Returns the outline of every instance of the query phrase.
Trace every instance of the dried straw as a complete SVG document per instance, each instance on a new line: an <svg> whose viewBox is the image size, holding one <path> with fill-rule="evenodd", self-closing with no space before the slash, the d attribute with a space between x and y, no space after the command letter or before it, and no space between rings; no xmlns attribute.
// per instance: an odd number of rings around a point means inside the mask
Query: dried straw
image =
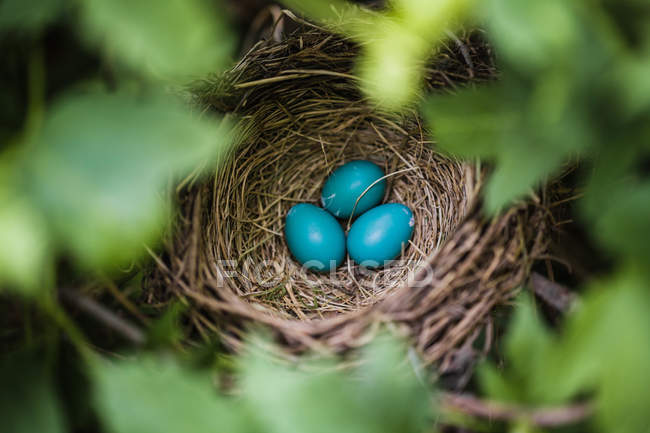
<svg viewBox="0 0 650 433"><path fill-rule="evenodd" d="M157 257L157 269L146 284L150 301L179 296L193 306L189 317L194 331L208 339L216 333L237 349L247 324L257 323L271 327L290 353L313 349L338 352L370 341L380 322L391 322L408 334L427 362L441 361L443 370L452 361L454 352L486 322L493 307L510 299L527 276L533 260L544 252L550 223L544 195L510 210L500 217L487 222L480 214L479 193L485 170L477 163L465 163L439 154L414 111L400 116L376 111L358 92L352 68L357 49L353 43L311 26L304 26L281 43L260 42L224 77L204 81L195 90L196 103L204 109L237 114L241 140L209 182L183 188L179 193L181 213L163 254ZM332 274L319 274L303 270L291 257L283 238L284 219L289 208L297 202L319 203L320 190L326 177L338 166L353 159L369 159L385 169L388 186L384 202L402 202L414 211L416 223L413 239L397 264L373 271L363 270L349 260ZM462 85L492 79L495 74L489 49L478 33L462 35L438 53L428 71L427 86L446 92Z"/></svg>

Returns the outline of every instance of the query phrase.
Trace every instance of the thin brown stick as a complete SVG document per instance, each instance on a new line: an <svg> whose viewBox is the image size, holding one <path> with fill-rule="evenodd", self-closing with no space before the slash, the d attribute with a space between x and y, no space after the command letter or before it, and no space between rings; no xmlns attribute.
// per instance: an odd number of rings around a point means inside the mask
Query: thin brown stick
<svg viewBox="0 0 650 433"><path fill-rule="evenodd" d="M134 303L129 300L113 281L108 278L103 278L102 281L105 285L108 290L112 295L120 304L143 324L148 326L149 322L149 319L141 313Z"/></svg>
<svg viewBox="0 0 650 433"><path fill-rule="evenodd" d="M98 302L76 290L61 288L59 290L62 300L74 306L105 326L111 329L133 344L137 346L144 344L146 340L145 335L142 330L132 323L116 314Z"/></svg>
<svg viewBox="0 0 650 433"><path fill-rule="evenodd" d="M440 397L440 403L444 411L457 412L479 418L483 418L494 421L519 421L523 420L538 427L559 427L579 423L589 418L594 412L593 405L589 402L585 402L562 406L533 408L480 399L471 395L444 393Z"/></svg>
<svg viewBox="0 0 650 433"><path fill-rule="evenodd" d="M576 299L576 295L570 291L567 287L552 281L551 281L539 273L533 272L530 278L530 283L532 288L536 295L550 306L562 313L566 313L570 310Z"/></svg>

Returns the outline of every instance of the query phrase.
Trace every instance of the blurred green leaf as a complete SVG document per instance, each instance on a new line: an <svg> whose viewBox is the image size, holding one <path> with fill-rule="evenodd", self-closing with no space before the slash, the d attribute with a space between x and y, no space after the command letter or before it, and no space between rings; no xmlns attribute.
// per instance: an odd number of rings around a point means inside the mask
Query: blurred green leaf
<svg viewBox="0 0 650 433"><path fill-rule="evenodd" d="M109 55L114 55L138 70L165 78L182 78L215 72L226 66L234 47L234 41L223 15L219 15L202 0L175 0L160 2L153 0L87 0L82 3L83 33L89 41L105 48Z"/></svg>
<svg viewBox="0 0 650 433"><path fill-rule="evenodd" d="M309 1L284 0L284 3L314 20L320 21L333 30L355 39L360 43L362 51L357 67L361 88L382 109L399 110L416 100L424 75L424 64L440 42L447 29L454 26L471 8L475 0L403 0L388 2L388 9L382 13L373 12L343 0Z"/></svg>
<svg viewBox="0 0 650 433"><path fill-rule="evenodd" d="M625 183L605 196L601 195L602 203L597 215L592 215L595 221L594 230L595 237L603 242L607 246L623 255L635 257L646 263L650 263L650 220L650 181L637 184L629 184Z"/></svg>
<svg viewBox="0 0 650 433"><path fill-rule="evenodd" d="M545 393L556 398L565 398L576 394L576 388L596 391L597 417L604 431L610 432L631 433L646 431L650 423L650 414L647 410L647 403L650 399L650 371L647 366L650 361L650 294L646 278L634 269L627 269L613 278L594 285L582 308L567 323L565 335L547 362L549 368L538 372L538 380Z"/></svg>
<svg viewBox="0 0 650 433"><path fill-rule="evenodd" d="M256 413L267 433L329 432L333 431L348 432L369 432L364 425L364 418L359 412L359 403L348 393L349 387L346 380L340 375L332 372L309 375L303 372L294 371L276 366L260 356L246 360L242 376L244 392L253 412Z"/></svg>
<svg viewBox="0 0 650 433"><path fill-rule="evenodd" d="M566 153L569 149L561 151L551 148L547 148L534 142L534 137L523 137L522 140L531 140L527 142L513 142L511 146L507 146L498 157L498 163L485 188L486 199L485 206L487 212L493 214L501 210L514 200L522 197L540 184L547 175L554 174L562 164L567 156ZM530 155L535 155L534 159Z"/></svg>
<svg viewBox="0 0 650 433"><path fill-rule="evenodd" d="M505 346L504 354L511 362L512 371L516 373L519 381L526 383L531 371L538 371L545 367L543 363L554 343L552 336L542 323L530 297L526 296L519 300L514 318L509 331Z"/></svg>
<svg viewBox="0 0 650 433"><path fill-rule="evenodd" d="M646 125L645 129L639 125L621 133L612 134L609 139L613 145L601 149L594 155L592 171L584 198L580 204L580 209L592 231L592 236L611 252L625 259L650 264L650 247L646 241L650 236L650 184L643 173L642 164L650 155L650 123L642 118L639 122Z"/></svg>
<svg viewBox="0 0 650 433"><path fill-rule="evenodd" d="M358 66L361 88L381 108L398 111L415 102L422 86L425 63L444 38L447 30L454 27L460 18L465 16L474 4L474 0L439 0L433 1L411 0L400 0L389 3L390 9L385 13L376 17L363 26L357 26L353 36L361 41L362 53Z"/></svg>
<svg viewBox="0 0 650 433"><path fill-rule="evenodd" d="M0 246L0 283L7 287L19 289L21 293L33 295L45 289L49 278L52 274L51 252L49 235L44 219L19 190L15 184L17 177L16 161L4 153L4 158L0 158Z"/></svg>
<svg viewBox="0 0 650 433"><path fill-rule="evenodd" d="M2 422L2 431L10 433L32 433L37 432L62 433L66 430L64 421L58 401L58 397L55 391L53 379L46 364L42 363L43 358L27 351L4 356L0 361L0 382L1 386L0 399L0 418Z"/></svg>
<svg viewBox="0 0 650 433"><path fill-rule="evenodd" d="M614 72L615 76L614 79L618 86L627 108L632 115L637 115L647 111L650 107L650 82L647 78L650 74L650 41L647 42L648 46L647 53L642 57L632 56L619 59L619 68Z"/></svg>
<svg viewBox="0 0 650 433"><path fill-rule="evenodd" d="M359 382L357 386L359 398L364 403L367 416L375 420L376 426L372 431L379 432L383 431L388 432L412 432L427 431L435 414L433 409L432 400L433 394L430 389L418 380L418 373L423 376L422 381L426 380L427 374L426 367L415 362L417 356L407 356L407 346L401 341L387 334L381 334L375 338L371 344L364 349L362 358L363 362L358 369Z"/></svg>
<svg viewBox="0 0 650 433"><path fill-rule="evenodd" d="M368 10L364 9L357 5L345 0L310 0L306 1L302 0L283 0L282 3L289 8L305 16L309 19L328 26L334 31L350 32L353 34L370 24L374 19L374 15Z"/></svg>
<svg viewBox="0 0 650 433"><path fill-rule="evenodd" d="M530 303L520 303L514 322L508 333L506 346L507 366L500 378L496 377L496 370L492 365L482 370L480 377L483 388L496 398L514 396L518 401L537 406L548 404L560 404L580 395L594 395L598 411L596 417L602 432L633 433L646 431L650 423L650 414L647 410L647 402L650 398L650 371L647 366L650 361L650 295L646 275L634 268L627 268L614 278L593 285L577 311L570 317L563 333L557 338L553 337L544 329Z"/></svg>
<svg viewBox="0 0 650 433"><path fill-rule="evenodd" d="M187 309L188 306L178 301L171 304L159 318L152 324L148 327L148 336L147 341L149 346L154 347L164 346L177 343L183 338L183 332L181 326L181 321L182 315Z"/></svg>
<svg viewBox="0 0 650 433"><path fill-rule="evenodd" d="M650 414L648 410L648 401L650 401L650 370L647 366L650 362L650 292L648 288L647 281L632 273L626 273L607 287L610 293L605 294L605 300L598 300L598 304L589 308L598 310L585 312L593 317L600 314L600 320L595 327L594 322L584 323L576 325L577 332L582 333L591 328L592 336L577 334L583 343L592 344L592 351L586 348L580 356L588 356L590 352L600 357L600 382L598 386L598 418L604 431L615 433L631 433L649 430L650 422Z"/></svg>
<svg viewBox="0 0 650 433"><path fill-rule="evenodd" d="M65 7L65 0L0 0L0 31L13 31L21 33L34 33L56 20Z"/></svg>
<svg viewBox="0 0 650 433"><path fill-rule="evenodd" d="M408 364L404 364L405 354L393 339L390 343L380 342L369 349L359 370L358 377L349 377L322 363L317 366L316 372L309 373L275 365L260 356L249 356L243 363L243 388L252 411L257 414L268 432L288 433L317 432L367 433L420 432L426 430L427 421L431 422L432 401L425 388L419 384L415 375Z"/></svg>
<svg viewBox="0 0 650 433"><path fill-rule="evenodd" d="M491 37L508 61L526 70L551 66L555 63L567 60L565 54L576 50L576 31L578 27L571 9L571 2L560 0L529 1L523 2L516 0L489 0L479 4L482 18L486 19ZM552 31L548 28L552 22Z"/></svg>
<svg viewBox="0 0 650 433"><path fill-rule="evenodd" d="M124 93L112 94L99 94L68 96L56 104L49 113L31 159L27 163L28 182L35 203L43 208L62 248L73 253L82 265L91 267L114 266L138 256L143 250L143 243L156 241L162 227L169 219L170 200L164 195L163 186L172 179L197 167L212 164L219 152L225 150L228 144L225 127L214 119L200 119L194 116L178 101L165 97L133 97Z"/></svg>
<svg viewBox="0 0 650 433"><path fill-rule="evenodd" d="M467 89L456 94L435 95L430 97L423 106L425 117L437 140L437 144L441 149L461 157L494 157L508 147L510 138L523 121L521 111L517 105L517 100L521 96L519 92L505 92L497 84L479 89Z"/></svg>
<svg viewBox="0 0 650 433"><path fill-rule="evenodd" d="M522 388L518 383L513 381L494 365L489 363L483 363L478 366L476 372L480 388L484 394L497 401L518 402L525 399L522 395Z"/></svg>
<svg viewBox="0 0 650 433"><path fill-rule="evenodd" d="M242 428L242 423L247 423L247 418L239 411L234 403L219 397L212 385L211 376L180 367L170 359L162 360L149 357L136 360L128 360L110 363L102 360L94 366L93 375L95 379L95 402L100 415L108 431L115 433L168 433L189 432L196 433L221 431L234 433L252 430Z"/></svg>
<svg viewBox="0 0 650 433"><path fill-rule="evenodd" d="M399 109L414 100L421 85L424 64L421 60L431 48L425 39L414 33L403 29L401 25L391 20L377 20L376 27L382 31L368 37L363 47L363 55L359 61L358 68L358 73L361 79L361 89L372 98L374 102L387 109Z"/></svg>
<svg viewBox="0 0 650 433"><path fill-rule="evenodd" d="M25 200L18 200L6 201L0 198L0 250L0 282L6 283L10 287L17 287L22 293L34 295L44 290L48 276L52 275L49 242L45 221Z"/></svg>
<svg viewBox="0 0 650 433"><path fill-rule="evenodd" d="M466 158L476 156L495 161L496 165L486 187L486 208L489 213L495 213L513 200L521 197L535 187L548 175L555 173L569 156L585 149L593 142L592 135L580 113L576 113L565 85L549 76L532 93L525 83L517 82L516 78L476 90L468 88L454 95L431 95L424 105L425 116L440 147L449 152ZM522 106L522 98L527 98L526 105Z"/></svg>
<svg viewBox="0 0 650 433"><path fill-rule="evenodd" d="M545 400L537 394L537 390L532 386L535 382L537 373L545 368L544 364L554 343L553 337L541 322L530 297L522 294L517 303L517 307L506 338L504 354L508 362L506 369L500 374L496 367L489 364L482 365L479 371L479 380L483 390L493 399L509 401L520 403L539 403Z"/></svg>
<svg viewBox="0 0 650 433"><path fill-rule="evenodd" d="M464 19L477 4L477 0L391 0L390 5L392 10L388 13L403 24L403 31L410 31L427 40L428 44L432 47L441 42L445 37L445 30L450 29L459 24L460 19Z"/></svg>

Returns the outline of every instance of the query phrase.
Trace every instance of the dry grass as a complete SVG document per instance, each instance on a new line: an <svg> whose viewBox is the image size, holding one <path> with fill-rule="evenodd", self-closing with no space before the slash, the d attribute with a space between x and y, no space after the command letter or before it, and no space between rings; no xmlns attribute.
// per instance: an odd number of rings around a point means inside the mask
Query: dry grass
<svg viewBox="0 0 650 433"><path fill-rule="evenodd" d="M477 184L476 169L438 155L423 138L397 132L381 118L372 117L361 109L355 112L336 110L322 113L311 108L313 102L304 94L299 103L290 108L299 119L299 129L284 128L269 135L262 133L254 141L239 148L236 154L215 176L212 213L219 226L206 232L206 241L216 247L210 259L217 263L219 258L227 258L236 261L233 278L224 278L224 283L234 292L268 313L286 319L321 319L374 304L387 293L403 284L420 263L437 251L449 233L453 232L464 217L476 194ZM397 263L378 271L365 271L349 260L334 273L323 274L306 271L290 257L283 234L285 216L292 205L301 202L319 204L320 192L325 179L337 166L354 159L368 159L380 165L389 176L385 202L404 203L414 211L416 223L412 243ZM276 111L261 113L267 121L274 122L285 113Z"/></svg>
<svg viewBox="0 0 650 433"><path fill-rule="evenodd" d="M442 370L451 363L456 350L477 335L477 330L488 322L491 308L510 299L528 275L533 260L545 252L550 221L544 193L490 221L480 215L479 192L484 171L478 163L463 163L438 154L415 112L398 116L374 110L358 93L352 70L356 47L350 42L312 27L304 27L281 43L259 43L224 77L204 81L195 90L195 101L200 108L238 114L241 137L239 143L210 181L182 189L178 194L182 210L177 226L147 283L149 299L179 297L194 306L188 317L197 333L207 338L216 333L237 349L247 324L258 323L273 328L289 353L307 350L341 351L369 342L380 323L390 322L410 337L427 362L440 361ZM414 238L402 257L403 262L375 271L363 271L349 261L330 276L303 271L291 257L282 236L285 213L296 202L317 203L324 180L340 164L356 158L373 160L390 175L385 201L407 204L417 217ZM452 91L458 86L492 79L495 73L489 48L477 34L466 34L439 53L428 70L427 86L438 91ZM221 260L233 261L225 267Z"/></svg>

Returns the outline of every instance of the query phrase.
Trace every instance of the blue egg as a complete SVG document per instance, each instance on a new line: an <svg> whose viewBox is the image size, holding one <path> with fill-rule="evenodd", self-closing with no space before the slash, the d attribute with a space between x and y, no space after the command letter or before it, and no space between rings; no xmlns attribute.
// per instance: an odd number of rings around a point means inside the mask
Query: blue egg
<svg viewBox="0 0 650 433"><path fill-rule="evenodd" d="M352 225L348 233L347 246L350 257L357 263L369 268L384 266L385 262L396 258L406 246L413 233L415 222L413 214L409 208L401 204L391 203L375 207L361 215Z"/></svg>
<svg viewBox="0 0 650 433"><path fill-rule="evenodd" d="M355 204L362 193L376 181L384 176L383 170L373 162L362 160L355 160L347 163L338 168L329 176L324 185L321 196L322 205L328 211L338 218L349 218L354 210L354 215L358 216L381 202L386 188L386 181L383 179L375 184L359 201L355 209Z"/></svg>
<svg viewBox="0 0 650 433"><path fill-rule="evenodd" d="M325 272L336 268L344 261L346 251L344 231L337 220L330 214L324 210L311 204L302 203L293 206L289 211L286 217L285 232L285 238L290 251L297 260L310 270Z"/></svg>

